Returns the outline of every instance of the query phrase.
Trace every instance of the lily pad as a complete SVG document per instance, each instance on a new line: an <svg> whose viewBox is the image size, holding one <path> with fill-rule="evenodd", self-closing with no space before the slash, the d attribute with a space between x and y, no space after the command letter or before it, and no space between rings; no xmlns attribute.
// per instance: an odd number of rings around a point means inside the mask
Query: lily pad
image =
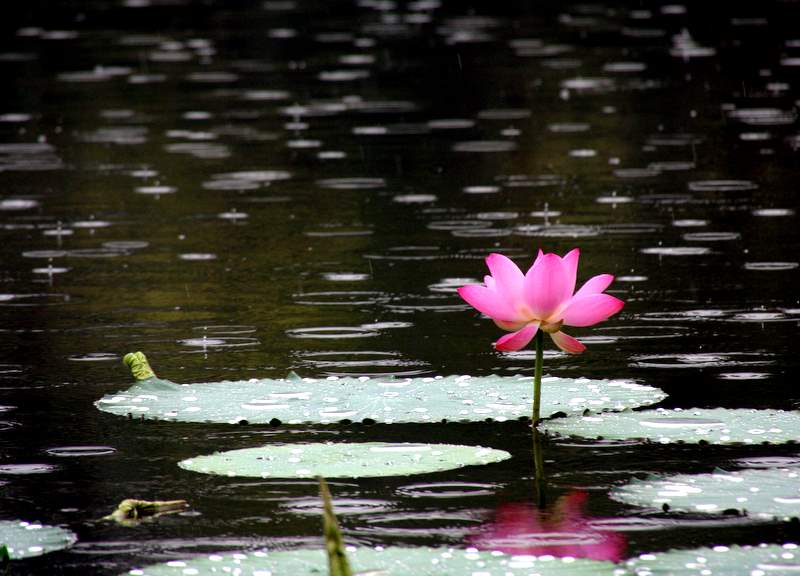
<svg viewBox="0 0 800 576"><path fill-rule="evenodd" d="M16 520L12 521L0 521L0 545L5 545L11 560L21 559L38 556L51 552L69 547L78 540L72 532L61 528L30 522Z"/></svg>
<svg viewBox="0 0 800 576"><path fill-rule="evenodd" d="M178 384L154 377L139 381L126 391L107 395L95 403L100 410L118 415L186 422L318 424L364 420L382 423L505 420L531 416L532 377L490 377L451 376L418 378L288 378L189 384ZM586 411L620 410L656 403L667 396L659 389L623 380L597 380L548 377L543 379L541 415L545 417L557 413L580 414Z"/></svg>
<svg viewBox="0 0 800 576"><path fill-rule="evenodd" d="M625 440L638 439L666 444L676 442L722 444L772 444L794 442L800 439L800 413L777 410L735 409L718 409L662 409L611 413L551 420L543 424L543 431L558 436L572 436L613 440Z"/></svg>
<svg viewBox="0 0 800 576"><path fill-rule="evenodd" d="M782 545L734 546L718 546L687 550L673 550L661 553L644 554L637 558L629 560L625 565L637 576L783 576L796 575L800 570L800 547L792 542Z"/></svg>
<svg viewBox="0 0 800 576"><path fill-rule="evenodd" d="M800 517L800 470L796 468L781 468L777 469L752 469L730 472L718 470L710 474L678 475L642 480L635 480L612 491L611 498L632 505L685 512L720 513L741 512L758 519L788 519Z"/></svg>
<svg viewBox="0 0 800 576"><path fill-rule="evenodd" d="M348 547L348 557L355 572L379 573L394 576L462 576L476 574L483 576L505 576L509 574L537 574L541 576L613 576L618 568L610 562L548 556L512 556L497 552L480 552L475 549L379 547ZM315 576L327 573L327 562L324 550L262 551L228 554L214 554L187 560L174 561L129 571L128 576L206 576L224 574Z"/></svg>
<svg viewBox="0 0 800 576"><path fill-rule="evenodd" d="M508 452L483 447L441 444L377 443L321 443L272 445L222 452L180 461L179 466L185 469L202 473L228 476L294 478L303 478L320 476L328 478L380 477L428 473L459 468L470 465L481 465L498 462L511 458Z"/></svg>

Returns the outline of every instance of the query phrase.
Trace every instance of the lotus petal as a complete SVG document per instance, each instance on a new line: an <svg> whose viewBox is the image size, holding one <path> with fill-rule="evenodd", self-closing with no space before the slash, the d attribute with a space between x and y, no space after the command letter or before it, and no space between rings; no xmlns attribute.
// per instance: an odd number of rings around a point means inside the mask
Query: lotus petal
<svg viewBox="0 0 800 576"><path fill-rule="evenodd" d="M624 302L612 296L605 294L592 294L578 298L573 298L560 315L565 325L578 327L591 326L608 318L623 308Z"/></svg>
<svg viewBox="0 0 800 576"><path fill-rule="evenodd" d="M458 288L458 292L461 297L471 305L478 310L491 318L509 322L517 322L526 320L520 316L498 292L483 286L477 285L467 285L462 287Z"/></svg>
<svg viewBox="0 0 800 576"><path fill-rule="evenodd" d="M494 280L494 289L500 297L504 299L511 307L515 307L515 303L522 303L522 291L524 276L522 272L514 262L502 254L492 253L486 259L486 263Z"/></svg>
<svg viewBox="0 0 800 576"><path fill-rule="evenodd" d="M589 295L590 294L596 294L605 291L614 279L614 276L610 274L601 274L593 277L586 281L576 293L574 294L573 299Z"/></svg>
<svg viewBox="0 0 800 576"><path fill-rule="evenodd" d="M539 322L533 322L522 328L522 329L502 337L494 344L497 350L506 352L519 350L526 346L534 337L539 327Z"/></svg>
<svg viewBox="0 0 800 576"><path fill-rule="evenodd" d="M524 280L524 294L526 303L530 307L533 317L539 319L547 319L563 305L571 296L571 289L568 274L565 270L561 257L555 254L544 254L527 273Z"/></svg>
<svg viewBox="0 0 800 576"><path fill-rule="evenodd" d="M587 348L575 338L561 331L559 331L551 334L551 337L555 344L562 350L571 354L578 354L583 352Z"/></svg>

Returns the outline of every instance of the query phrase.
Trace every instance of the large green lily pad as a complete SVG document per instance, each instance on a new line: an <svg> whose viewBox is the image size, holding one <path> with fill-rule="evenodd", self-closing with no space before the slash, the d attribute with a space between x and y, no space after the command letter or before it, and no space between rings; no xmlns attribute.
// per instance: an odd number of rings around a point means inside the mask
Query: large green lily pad
<svg viewBox="0 0 800 576"><path fill-rule="evenodd" d="M474 549L377 547L348 548L348 557L354 571L399 576L499 576L536 574L542 576L612 576L619 573L616 564L584 559L505 555L499 552L480 552ZM178 560L129 571L128 576L217 576L223 574L238 574L250 576L319 576L327 573L327 562L324 551L320 550L264 551L228 554L214 554L187 560Z"/></svg>
<svg viewBox="0 0 800 576"><path fill-rule="evenodd" d="M318 424L367 420L382 423L505 420L529 417L531 412L532 377L490 377L450 376L432 378L288 378L189 384L178 384L154 377L141 380L125 391L105 396L95 403L100 410L118 415L186 422ZM557 413L580 414L586 411L620 410L656 403L666 396L660 389L628 381L576 379L549 377L543 379L541 415L545 417Z"/></svg>
<svg viewBox="0 0 800 576"><path fill-rule="evenodd" d="M788 576L800 573L800 549L797 544L789 543L782 545L734 546L718 546L687 550L676 550L642 555L637 558L629 560L625 565L637 576Z"/></svg>
<svg viewBox="0 0 800 576"><path fill-rule="evenodd" d="M632 505L686 512L721 513L728 511L737 511L745 513L750 517L761 519L788 519L800 517L800 469L794 468L750 469L732 472L719 470L710 474L678 475L634 481L614 489L611 493L612 498Z"/></svg>
<svg viewBox="0 0 800 576"><path fill-rule="evenodd" d="M428 473L454 469L470 465L483 465L508 459L511 455L507 452L484 447L442 444L376 443L321 443L272 445L222 452L180 461L179 466L185 469L202 473L229 476L295 478L303 478L320 476L328 478L380 477Z"/></svg>
<svg viewBox="0 0 800 576"><path fill-rule="evenodd" d="M0 546L5 545L12 560L21 559L38 556L74 545L77 539L72 532L61 528L30 522L16 520L12 521L0 521Z"/></svg>
<svg viewBox="0 0 800 576"><path fill-rule="evenodd" d="M638 439L666 444L674 442L724 444L741 444L784 443L800 440L800 413L777 410L735 409L718 409L663 409L621 412L557 419L543 423L543 430L552 435L619 440Z"/></svg>

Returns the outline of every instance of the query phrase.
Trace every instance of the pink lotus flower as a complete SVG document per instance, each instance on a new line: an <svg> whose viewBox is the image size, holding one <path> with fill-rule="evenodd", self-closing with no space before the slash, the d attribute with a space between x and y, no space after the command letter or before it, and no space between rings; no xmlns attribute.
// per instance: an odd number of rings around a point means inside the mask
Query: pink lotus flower
<svg viewBox="0 0 800 576"><path fill-rule="evenodd" d="M501 329L513 332L500 338L495 344L496 349L502 351L514 351L522 349L533 339L538 330L548 333L559 348L574 355L584 351L586 347L575 338L561 331L562 325L578 327L591 326L608 318L625 306L622 301L603 292L615 278L611 275L603 274L592 277L574 294L580 249L575 248L562 257L552 253L545 254L540 250L531 268L524 275L515 263L505 256L495 253L488 255L486 262L491 274L484 278L485 285L467 285L457 289L460 296L479 311L493 319Z"/></svg>
<svg viewBox="0 0 800 576"><path fill-rule="evenodd" d="M478 533L469 538L469 544L483 550L501 551L508 554L581 558L618 562L623 559L626 547L626 540L623 534L595 528L590 520L584 516L582 510L588 498L586 492L574 491L559 498L549 510L541 510L528 503L509 503L501 505L496 511L494 522L483 526Z"/></svg>

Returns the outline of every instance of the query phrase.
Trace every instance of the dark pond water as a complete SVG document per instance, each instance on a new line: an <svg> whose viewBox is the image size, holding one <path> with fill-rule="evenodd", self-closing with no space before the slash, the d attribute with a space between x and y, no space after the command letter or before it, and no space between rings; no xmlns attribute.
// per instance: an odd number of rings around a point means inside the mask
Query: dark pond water
<svg viewBox="0 0 800 576"><path fill-rule="evenodd" d="M275 442L329 439L475 443L508 450L514 457L504 463L421 476L331 482L347 541L366 544L461 545L505 503L531 501L530 426L522 422L283 429L127 421L95 410L92 402L131 383L121 355L142 349L159 374L178 383L283 376L369 375L533 374L533 355L502 355L490 347L500 332L457 298L454 287L483 278L485 254L498 250L526 264L539 248L562 254L576 245L583 251L579 279L607 271L618 276L610 292L626 301L626 309L603 325L573 331L589 345L583 356L547 353L545 371L557 376L634 379L666 390L666 407L799 408L798 376L800 124L800 6L796 2L714 3L703 6L650 3L531 3L239 1L130 0L110 2L34 2L2 24L0 110L0 405L0 516L68 526L80 539L72 549L13 564L13 574L111 574L200 551L319 544L321 531L316 485L309 481L242 481L191 474L175 464L192 455ZM609 499L607 490L636 476L660 472L708 472L742 458L795 457L796 446L666 447L549 442L546 453L549 501L578 489L588 492L585 514L611 524L627 543L627 555L682 546L785 541L799 536L797 522L753 526L739 519L647 514ZM191 511L132 528L94 522L126 497L190 500Z"/></svg>

